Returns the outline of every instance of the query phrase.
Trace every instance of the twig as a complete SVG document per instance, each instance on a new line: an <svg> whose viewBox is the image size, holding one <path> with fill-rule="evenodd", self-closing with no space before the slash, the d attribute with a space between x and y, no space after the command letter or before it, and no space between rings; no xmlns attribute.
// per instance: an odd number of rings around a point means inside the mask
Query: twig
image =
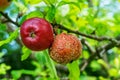
<svg viewBox="0 0 120 80"><path fill-rule="evenodd" d="M11 19L10 18L7 14L2 12L1 10L0 13L0 14L6 18L7 20L8 21L19 27L20 25L16 22L15 22Z"/></svg>
<svg viewBox="0 0 120 80"><path fill-rule="evenodd" d="M89 65L91 62L97 55L102 53L103 55L103 51L105 53L107 51L112 48L116 46L119 47L120 45L120 43L118 43L116 44L111 42L107 44L99 48L98 48L97 52L93 54L86 60L81 63L79 67L80 67L81 71L86 70L84 69L88 66L86 65ZM118 40L120 40L120 36L119 36L115 38Z"/></svg>
<svg viewBox="0 0 120 80"><path fill-rule="evenodd" d="M85 37L99 41L107 40L113 42L113 43L117 43L119 42L115 39L107 37L97 37L99 36L85 34L81 32L72 30L67 28L62 25L58 24L54 24L57 25L58 28L61 29L65 30L69 32L77 34Z"/></svg>
<svg viewBox="0 0 120 80"><path fill-rule="evenodd" d="M62 25L58 24L54 24L59 28L65 30L69 32L77 34L82 36L96 40L101 41L106 40L116 43L118 43L118 41L112 38L106 37L97 37L99 36L85 34L78 31L75 31L67 28ZM12 19L11 20L9 16L1 11L0 10L0 14L1 14L10 22L14 24L19 27L20 26L16 21L15 23Z"/></svg>
<svg viewBox="0 0 120 80"><path fill-rule="evenodd" d="M89 52L93 54L95 53L95 51L87 41L83 38L81 41L82 43L83 44L87 47Z"/></svg>
<svg viewBox="0 0 120 80"><path fill-rule="evenodd" d="M61 71L67 74L68 74L68 68L66 66L59 64L57 64L56 67L57 71Z"/></svg>

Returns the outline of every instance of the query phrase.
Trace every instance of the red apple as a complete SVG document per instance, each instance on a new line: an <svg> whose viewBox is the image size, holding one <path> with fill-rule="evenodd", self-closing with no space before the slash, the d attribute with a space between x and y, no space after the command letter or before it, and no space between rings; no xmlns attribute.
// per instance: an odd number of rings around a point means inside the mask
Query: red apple
<svg viewBox="0 0 120 80"><path fill-rule="evenodd" d="M21 39L24 45L28 48L32 50L37 51L43 50L49 48L53 41L54 37L53 33L53 29L50 23L44 19L40 18L31 18L27 20L21 25L20 31Z"/></svg>

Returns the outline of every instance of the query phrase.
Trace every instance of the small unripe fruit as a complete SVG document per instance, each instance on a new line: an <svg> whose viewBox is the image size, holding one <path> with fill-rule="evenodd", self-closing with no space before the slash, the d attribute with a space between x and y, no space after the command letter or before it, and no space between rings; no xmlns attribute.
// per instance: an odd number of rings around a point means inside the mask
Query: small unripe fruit
<svg viewBox="0 0 120 80"><path fill-rule="evenodd" d="M56 36L52 45L50 49L50 57L55 61L59 63L65 64L77 59L78 59L81 54L82 50L82 45L79 39L75 36L71 34L62 33Z"/></svg>
<svg viewBox="0 0 120 80"><path fill-rule="evenodd" d="M34 51L38 51L43 50L49 48L52 43L54 38L53 31L52 27L50 23L44 19L40 18L31 18L27 20L21 25L20 31L21 39L24 45L28 48Z"/></svg>

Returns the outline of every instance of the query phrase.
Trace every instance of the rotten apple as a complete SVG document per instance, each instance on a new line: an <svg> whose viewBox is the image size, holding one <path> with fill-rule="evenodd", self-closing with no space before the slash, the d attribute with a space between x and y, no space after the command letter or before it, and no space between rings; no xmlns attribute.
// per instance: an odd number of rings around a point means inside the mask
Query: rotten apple
<svg viewBox="0 0 120 80"><path fill-rule="evenodd" d="M71 34L62 33L56 36L52 45L49 51L50 53L50 57L55 61L59 63L65 64L77 59L80 57L82 50L82 46L81 42L76 36Z"/></svg>
<svg viewBox="0 0 120 80"><path fill-rule="evenodd" d="M53 29L50 23L44 19L42 18L31 18L29 19L24 22L23 23L20 28L20 31L21 39L24 45L28 48L34 51L39 51L49 48L53 41L54 37L53 33Z"/></svg>

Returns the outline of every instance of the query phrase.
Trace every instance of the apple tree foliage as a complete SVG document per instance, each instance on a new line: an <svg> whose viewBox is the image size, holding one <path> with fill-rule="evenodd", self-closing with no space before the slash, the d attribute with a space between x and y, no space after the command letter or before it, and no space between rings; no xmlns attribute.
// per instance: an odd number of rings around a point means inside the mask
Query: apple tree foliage
<svg viewBox="0 0 120 80"><path fill-rule="evenodd" d="M4 10L0 11L0 80L119 80L120 78L120 0L12 0L11 4ZM74 34L82 41L83 49L82 54L78 60L72 62L65 65L56 63L50 58L48 50L40 51L35 52L28 49L22 44L21 39L19 33L20 25L26 20L33 17L36 17L43 18L49 21L52 25L56 34L58 34L62 32L66 32Z"/></svg>

